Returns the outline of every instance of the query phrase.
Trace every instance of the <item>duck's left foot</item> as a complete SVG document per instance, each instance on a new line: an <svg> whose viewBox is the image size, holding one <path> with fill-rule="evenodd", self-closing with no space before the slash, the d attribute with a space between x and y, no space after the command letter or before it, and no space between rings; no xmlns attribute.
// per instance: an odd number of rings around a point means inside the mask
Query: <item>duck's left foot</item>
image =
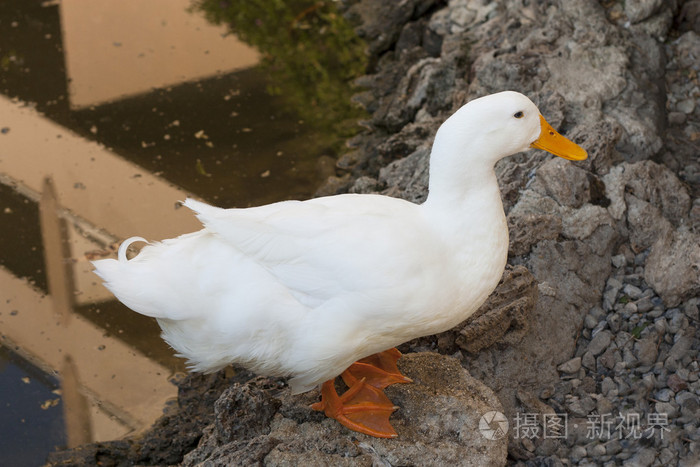
<svg viewBox="0 0 700 467"><path fill-rule="evenodd" d="M396 438L397 434L389 422L390 415L397 409L384 394L382 390L369 385L363 377L354 383L342 396L338 396L333 380L327 381L322 386L322 400L312 405L311 408L318 411L323 411L328 417L333 418L349 429L372 436L382 438Z"/></svg>
<svg viewBox="0 0 700 467"><path fill-rule="evenodd" d="M391 349L371 355L358 361L353 364L341 375L345 383L350 387L358 380L365 378L367 384L379 389L383 389L393 384L402 383L409 383L413 381L401 373L397 366L397 361L402 355L395 347Z"/></svg>
<svg viewBox="0 0 700 467"><path fill-rule="evenodd" d="M342 424L352 430L372 436L384 438L395 438L397 434L389 422L390 416L396 408L381 390L392 384L413 382L411 379L401 374L397 366L397 361L402 355L396 348L393 348L364 358L353 364L340 375L349 389L342 396L338 396L333 380L325 382L322 387L322 400L312 405L312 409L324 412L328 417L336 419Z"/></svg>

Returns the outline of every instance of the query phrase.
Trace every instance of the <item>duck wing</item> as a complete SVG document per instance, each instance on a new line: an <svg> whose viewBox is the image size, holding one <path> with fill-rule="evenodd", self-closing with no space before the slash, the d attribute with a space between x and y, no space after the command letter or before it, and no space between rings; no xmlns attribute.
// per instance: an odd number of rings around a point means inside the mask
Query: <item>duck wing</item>
<svg viewBox="0 0 700 467"><path fill-rule="evenodd" d="M195 212L207 231L222 238L231 246L264 268L290 291L297 300L307 307L317 308L328 300L345 294L360 293L370 295L374 292L386 293L402 285L405 291L411 280L416 280L439 259L435 256L433 232L423 221L417 205L403 200L381 196L349 194L303 201L286 201L260 207L243 209L221 209L189 198L184 204Z"/></svg>

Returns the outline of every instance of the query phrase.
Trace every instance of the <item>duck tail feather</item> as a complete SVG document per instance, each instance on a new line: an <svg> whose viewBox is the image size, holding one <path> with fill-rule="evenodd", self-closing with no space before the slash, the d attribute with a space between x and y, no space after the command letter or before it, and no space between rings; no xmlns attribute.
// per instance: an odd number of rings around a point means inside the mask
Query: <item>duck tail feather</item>
<svg viewBox="0 0 700 467"><path fill-rule="evenodd" d="M138 236L134 236L127 239L122 242L118 250L118 260L121 262L127 262L128 260L126 254L129 246L133 243L138 241L142 242L149 243L147 240L142 237Z"/></svg>

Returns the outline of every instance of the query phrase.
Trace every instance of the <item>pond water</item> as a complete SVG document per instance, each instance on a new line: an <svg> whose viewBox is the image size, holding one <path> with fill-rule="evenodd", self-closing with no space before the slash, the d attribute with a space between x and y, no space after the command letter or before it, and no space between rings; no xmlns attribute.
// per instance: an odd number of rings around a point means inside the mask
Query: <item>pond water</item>
<svg viewBox="0 0 700 467"><path fill-rule="evenodd" d="M125 308L113 299L92 274L89 260L113 255L120 240L133 235L160 240L200 228L196 220L176 203L189 195L226 207L246 207L287 199L309 199L327 174L321 169L342 138L305 121L305 114L295 111L284 95L271 95L268 90L279 86L259 64L263 54L210 22L186 0L3 0L0 4L0 168L0 420L0 465L40 465L51 450L84 442L114 439L148 428L177 392L172 380L185 369L160 338L157 323Z"/></svg>

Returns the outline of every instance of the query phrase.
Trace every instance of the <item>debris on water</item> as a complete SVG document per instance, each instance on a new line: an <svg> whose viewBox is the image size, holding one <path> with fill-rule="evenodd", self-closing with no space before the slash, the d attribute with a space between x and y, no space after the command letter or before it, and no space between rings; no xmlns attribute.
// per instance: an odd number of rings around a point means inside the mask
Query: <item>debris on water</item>
<svg viewBox="0 0 700 467"><path fill-rule="evenodd" d="M211 177L211 174L209 173L205 170L202 162L201 159L197 159L196 162L196 169L197 173L204 176Z"/></svg>
<svg viewBox="0 0 700 467"><path fill-rule="evenodd" d="M40 406L42 410L46 410L52 407L54 407L58 405L60 401L60 397L55 399L50 399L43 402Z"/></svg>

